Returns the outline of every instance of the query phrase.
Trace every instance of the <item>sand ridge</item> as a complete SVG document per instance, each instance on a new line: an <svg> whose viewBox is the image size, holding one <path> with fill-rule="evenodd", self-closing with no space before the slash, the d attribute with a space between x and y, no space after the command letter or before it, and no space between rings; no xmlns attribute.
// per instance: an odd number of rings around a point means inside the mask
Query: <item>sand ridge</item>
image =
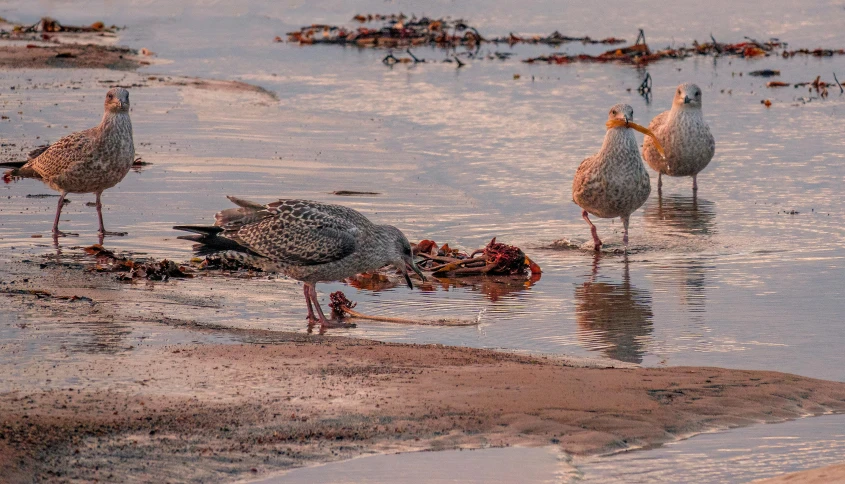
<svg viewBox="0 0 845 484"><path fill-rule="evenodd" d="M598 454L655 445L703 431L845 410L845 384L773 372L687 367L666 368L606 369L565 367L556 361L483 350L439 346L391 344L352 339L297 336L276 344L248 344L165 347L134 354L132 358L105 358L68 363L60 371L77 374L84 383L70 388L11 392L0 395L0 459L14 464L3 466L1 479L16 482L22 477L131 481L142 470L145 479L191 481L249 476L369 453L464 447L555 444L572 454ZM46 371L53 365L44 364L33 372Z"/></svg>

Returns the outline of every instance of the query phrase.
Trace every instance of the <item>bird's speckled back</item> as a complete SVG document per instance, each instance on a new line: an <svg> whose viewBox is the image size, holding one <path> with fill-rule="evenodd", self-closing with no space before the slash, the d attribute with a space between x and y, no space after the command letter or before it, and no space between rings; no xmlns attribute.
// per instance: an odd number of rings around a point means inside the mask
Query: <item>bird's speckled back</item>
<svg viewBox="0 0 845 484"><path fill-rule="evenodd" d="M229 197L241 207L221 211L216 216L216 225L224 228L223 236L232 239L259 256L249 258L249 263L268 271L282 273L295 279L310 283L340 280L362 272L376 270L401 258L402 247L410 246L401 231L392 226L372 224L365 216L348 207L305 200L285 199L264 206Z"/></svg>

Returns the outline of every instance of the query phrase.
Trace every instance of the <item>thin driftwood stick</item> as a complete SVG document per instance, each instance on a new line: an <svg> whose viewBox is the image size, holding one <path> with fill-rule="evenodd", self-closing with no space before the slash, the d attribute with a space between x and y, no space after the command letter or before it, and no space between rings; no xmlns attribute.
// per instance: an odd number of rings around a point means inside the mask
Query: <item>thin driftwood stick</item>
<svg viewBox="0 0 845 484"><path fill-rule="evenodd" d="M430 268L435 274L439 274L454 271L460 268L464 267L478 263L483 265L486 264L486 260L483 258L470 258L448 263L440 266Z"/></svg>
<svg viewBox="0 0 845 484"><path fill-rule="evenodd" d="M840 89L840 93L845 93L845 90L834 72L833 75L834 78L837 84Z"/></svg>
<svg viewBox="0 0 845 484"><path fill-rule="evenodd" d="M343 311L353 318L401 324L418 325L443 326L473 326L478 324L478 321L473 321L453 319L422 320L418 320L394 317L366 315L345 307Z"/></svg>

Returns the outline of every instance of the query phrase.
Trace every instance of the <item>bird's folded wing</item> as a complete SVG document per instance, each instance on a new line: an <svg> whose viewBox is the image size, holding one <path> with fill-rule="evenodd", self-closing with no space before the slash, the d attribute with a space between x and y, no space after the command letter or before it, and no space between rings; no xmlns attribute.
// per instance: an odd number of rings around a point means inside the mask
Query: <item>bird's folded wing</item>
<svg viewBox="0 0 845 484"><path fill-rule="evenodd" d="M654 132L663 126L670 111L664 111L653 118L648 127L652 132Z"/></svg>
<svg viewBox="0 0 845 484"><path fill-rule="evenodd" d="M279 215L265 218L258 222L241 227L232 238L256 253L276 261L300 265L317 265L339 260L354 252L357 246L356 236L359 228L344 221L330 217L309 217L280 214Z"/></svg>
<svg viewBox="0 0 845 484"><path fill-rule="evenodd" d="M69 135L50 145L30 161L29 165L44 178L50 178L66 171L74 165L91 160L95 155L95 140L90 131L86 130Z"/></svg>

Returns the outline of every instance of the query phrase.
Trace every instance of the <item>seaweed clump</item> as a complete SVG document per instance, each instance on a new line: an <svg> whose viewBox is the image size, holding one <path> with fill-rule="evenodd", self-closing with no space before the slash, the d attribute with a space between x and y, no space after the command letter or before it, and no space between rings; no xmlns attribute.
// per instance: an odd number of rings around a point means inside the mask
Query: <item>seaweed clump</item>
<svg viewBox="0 0 845 484"><path fill-rule="evenodd" d="M486 275L500 275L505 276L524 275L528 273L537 274L542 272L539 266L535 263L518 247L496 242L494 237L488 245L469 254L450 248L448 244L439 247L432 240L424 240L414 246L414 253L423 259L419 264L420 268L427 271L431 271L434 277L460 277Z"/></svg>

